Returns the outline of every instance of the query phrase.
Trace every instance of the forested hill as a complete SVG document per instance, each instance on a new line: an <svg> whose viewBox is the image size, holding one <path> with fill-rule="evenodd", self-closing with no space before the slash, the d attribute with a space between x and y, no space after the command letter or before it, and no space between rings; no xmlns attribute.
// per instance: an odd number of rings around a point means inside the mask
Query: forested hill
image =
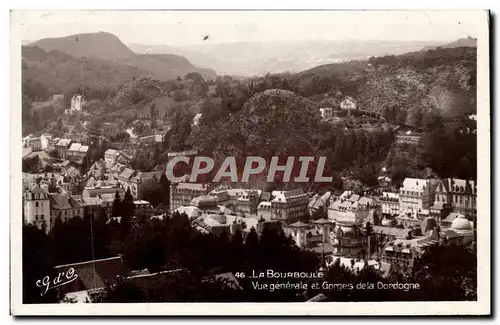
<svg viewBox="0 0 500 325"><path fill-rule="evenodd" d="M132 66L154 75L157 79L173 79L191 72L198 72L206 79L213 79L217 76L214 70L195 67L184 57L171 54L157 54L153 55L145 54L138 54L129 49L120 39L111 33L101 32L97 33L78 34L65 37L42 39L29 45L39 47L47 51L59 51L77 58L88 58L99 59Z"/></svg>
<svg viewBox="0 0 500 325"><path fill-rule="evenodd" d="M52 51L48 52L38 47L32 46L22 46L22 67L23 95L33 100L46 100L50 95L57 94L63 94L67 92L73 92L81 86L81 68L79 59L59 51ZM100 89L98 88L118 89L120 85L133 79L153 75L135 67L127 65L99 59L89 58L84 61L83 77L86 89Z"/></svg>
<svg viewBox="0 0 500 325"><path fill-rule="evenodd" d="M367 61L349 62L345 64L336 64L321 66L299 73L295 77L299 93L304 96L327 95L340 98L346 95L356 98L359 108L380 112L390 121L397 123L404 123L416 126L421 126L423 116L437 112L447 117L458 116L475 112L476 92L476 47L460 47L458 48L441 48L433 50L415 52L397 56L372 57Z"/></svg>
<svg viewBox="0 0 500 325"><path fill-rule="evenodd" d="M288 155L310 153L327 157L334 171L354 170L359 178L371 183L385 161L394 144L394 135L391 130L398 125L409 125L426 132L424 147L402 158L400 150L392 153L390 163L405 167L406 172L397 172L405 177L411 175L420 177L427 166L438 172L440 176L475 177L474 168L468 168L475 163L475 135L461 133L466 124L447 124L476 111L476 48L460 47L415 52L397 56L372 57L368 60L320 66L297 74L277 74L243 80L235 80L228 77L217 79L215 96L220 98L220 103L203 105L200 126L190 131L180 133L191 136L183 138L177 137L170 147L181 148L194 147L198 149L212 152L221 157L248 153L257 148L267 154ZM340 111L339 103L346 96L352 96L357 101L359 116L340 117L340 123L319 123L319 107L330 107ZM439 138L438 134L460 134L457 138ZM432 142L440 147L438 151L431 149ZM454 157L447 160L443 161L442 157ZM316 118L309 112L316 112Z"/></svg>

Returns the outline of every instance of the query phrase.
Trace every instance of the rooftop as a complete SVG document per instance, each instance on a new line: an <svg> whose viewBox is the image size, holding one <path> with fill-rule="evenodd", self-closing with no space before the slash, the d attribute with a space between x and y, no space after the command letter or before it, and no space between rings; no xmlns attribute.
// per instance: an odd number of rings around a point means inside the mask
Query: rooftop
<svg viewBox="0 0 500 325"><path fill-rule="evenodd" d="M80 144L82 143L72 143L69 149L67 150L72 151L79 151L82 145Z"/></svg>
<svg viewBox="0 0 500 325"><path fill-rule="evenodd" d="M405 178L403 185L401 189L404 190L423 191L427 185L428 184L428 180L423 179L409 178Z"/></svg>
<svg viewBox="0 0 500 325"><path fill-rule="evenodd" d="M63 146L67 147L71 142L73 140L69 139L59 139L57 143L56 142L56 146Z"/></svg>

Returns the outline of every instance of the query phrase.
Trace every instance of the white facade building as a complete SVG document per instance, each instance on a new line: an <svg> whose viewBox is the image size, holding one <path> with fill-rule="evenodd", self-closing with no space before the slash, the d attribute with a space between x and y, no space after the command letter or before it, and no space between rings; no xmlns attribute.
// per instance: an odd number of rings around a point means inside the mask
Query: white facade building
<svg viewBox="0 0 500 325"><path fill-rule="evenodd" d="M355 109L357 108L356 101L351 97L345 97L340 104L340 108L343 109Z"/></svg>
<svg viewBox="0 0 500 325"><path fill-rule="evenodd" d="M404 181L402 186L399 191L399 210L400 214L404 214L412 212L422 212L429 209L433 205L436 186L436 181L431 179L426 179L406 178Z"/></svg>
<svg viewBox="0 0 500 325"><path fill-rule="evenodd" d="M104 159L107 166L111 166L115 164L119 155L119 154L116 150L112 149L107 149L104 155Z"/></svg>
<svg viewBox="0 0 500 325"><path fill-rule="evenodd" d="M84 99L82 95L80 95L74 94L71 101L71 111L81 111L84 101Z"/></svg>
<svg viewBox="0 0 500 325"><path fill-rule="evenodd" d="M322 119L324 120L328 120L332 118L333 116L333 109L331 108L319 108L320 114Z"/></svg>
<svg viewBox="0 0 500 325"><path fill-rule="evenodd" d="M42 230L49 231L51 227L50 220L50 204L49 195L47 191L37 185L30 190L24 193L23 207L24 211L24 223L33 225Z"/></svg>

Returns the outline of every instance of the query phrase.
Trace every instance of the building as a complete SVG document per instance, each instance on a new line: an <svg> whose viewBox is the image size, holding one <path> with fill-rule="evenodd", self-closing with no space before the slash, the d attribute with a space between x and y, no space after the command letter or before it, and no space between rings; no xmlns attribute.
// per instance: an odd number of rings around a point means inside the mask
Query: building
<svg viewBox="0 0 500 325"><path fill-rule="evenodd" d="M204 184L194 183L172 183L170 187L170 207L171 211L183 206L188 206L195 197L207 195L209 191L208 186Z"/></svg>
<svg viewBox="0 0 500 325"><path fill-rule="evenodd" d="M161 176L163 173L162 171L150 172L143 172L137 171L127 168L125 168L117 177L119 184L125 189L130 189L131 193L133 197L140 200L144 198L143 196L144 190L147 187L160 182Z"/></svg>
<svg viewBox="0 0 500 325"><path fill-rule="evenodd" d="M32 149L32 151L38 151L42 150L42 144L41 139L40 137L36 137L32 134L29 134L29 135L23 138L22 137L22 141L23 147Z"/></svg>
<svg viewBox="0 0 500 325"><path fill-rule="evenodd" d="M383 191L382 196L380 196L378 200L381 206L382 210L382 214L384 217L387 216L397 216L399 213L400 208L399 205L399 194L397 193L388 192L384 192Z"/></svg>
<svg viewBox="0 0 500 325"><path fill-rule="evenodd" d="M48 134L42 134L40 137L41 150L46 150L50 148L52 141L52 135Z"/></svg>
<svg viewBox="0 0 500 325"><path fill-rule="evenodd" d="M88 197L92 198L95 197L101 197L104 195L113 195L113 196L118 192L121 197L125 194L125 190L124 189L117 186L106 186L98 187L100 186L96 186L94 187L85 187L83 191L82 192L82 196L83 198Z"/></svg>
<svg viewBox="0 0 500 325"><path fill-rule="evenodd" d="M413 266L415 259L421 256L427 248L438 244L440 240L439 233L435 228L429 235L410 239L396 239L387 243L384 247L381 260L382 262L391 264L391 270L402 271L409 271Z"/></svg>
<svg viewBox="0 0 500 325"><path fill-rule="evenodd" d="M59 139L55 145L55 148L57 152L59 157L62 159L66 159L68 150L72 142L72 140L71 139L67 139L61 138L63 139Z"/></svg>
<svg viewBox="0 0 500 325"><path fill-rule="evenodd" d="M115 164L116 163L119 156L119 154L117 150L112 149L108 149L107 151L106 149L104 156L104 160L107 165L107 166L111 166Z"/></svg>
<svg viewBox="0 0 500 325"><path fill-rule="evenodd" d="M103 132L107 134L111 134L116 132L118 129L117 125L115 123L111 123L108 122L104 123L103 124Z"/></svg>
<svg viewBox="0 0 500 325"><path fill-rule="evenodd" d="M51 229L50 206L49 193L44 189L37 185L30 190L24 192L23 197L23 222L26 224L30 224L35 226L39 229L44 230L47 232Z"/></svg>
<svg viewBox="0 0 500 325"><path fill-rule="evenodd" d="M434 203L442 206L447 205L454 211L471 216L477 209L477 205L476 201L477 197L477 185L475 181L471 180L467 180L448 178L439 181L436 188L435 201Z"/></svg>
<svg viewBox="0 0 500 325"><path fill-rule="evenodd" d="M328 120L332 119L333 115L333 108L327 107L329 108L319 108L321 118L324 120Z"/></svg>
<svg viewBox="0 0 500 325"><path fill-rule="evenodd" d="M199 123L202 117L202 115L203 114L199 113L195 115L192 121L192 125L195 126L199 125Z"/></svg>
<svg viewBox="0 0 500 325"><path fill-rule="evenodd" d="M368 250L374 251L375 247L372 246L368 247L369 241L363 230L364 225L368 222L372 224L376 224L381 214L381 208L379 203L374 199L357 195L350 191L344 191L328 208L328 218L334 225L330 234L330 241L333 246L333 254L341 256L360 257L366 256Z"/></svg>
<svg viewBox="0 0 500 325"><path fill-rule="evenodd" d="M307 230L309 229L310 225L306 223L299 221L296 222L288 225L288 228L292 229L292 235L294 239L297 246L301 248L305 248L306 247L308 243L307 238Z"/></svg>
<svg viewBox="0 0 500 325"><path fill-rule="evenodd" d="M228 202L229 200L229 198L228 187L219 187L209 192L211 193L208 194L208 195L216 197L218 204L224 204Z"/></svg>
<svg viewBox="0 0 500 325"><path fill-rule="evenodd" d="M307 215L307 206L309 201L307 194L301 189L279 192L271 201L271 220L275 220L284 221L288 223L292 223L298 221Z"/></svg>
<svg viewBox="0 0 500 325"><path fill-rule="evenodd" d="M137 139L140 144L145 145L153 145L159 142L162 142L162 138L161 137L157 137L157 135L153 134L154 135L149 135L140 137Z"/></svg>
<svg viewBox="0 0 500 325"><path fill-rule="evenodd" d="M108 220L112 215L113 200L114 202L117 192L120 199L123 199L125 193L124 189L123 189L118 186L96 186L94 187L85 187L82 193L81 199L84 203L80 203L85 207L84 213L88 215L92 215L95 217L99 216L104 213Z"/></svg>
<svg viewBox="0 0 500 325"><path fill-rule="evenodd" d="M267 222L253 218L247 218L239 216L222 214L204 214L199 217L193 219L192 224L196 230L202 233L209 233L215 235L220 235L224 233L229 235L234 234L237 230L241 231L244 238L245 238L253 227L260 234Z"/></svg>
<svg viewBox="0 0 500 325"><path fill-rule="evenodd" d="M108 286L114 285L119 277L124 277L128 275L130 271L123 263L121 256L88 261L70 264L55 266L55 271L59 274L74 274L74 280L61 285L60 291L65 299L77 302L100 302ZM83 299L78 298L83 297Z"/></svg>
<svg viewBox="0 0 500 325"><path fill-rule="evenodd" d="M447 228L443 223L442 230L440 236L442 239L443 244L450 245L469 245L475 240L474 235L474 227L473 222L469 221L465 216L459 214L453 215L453 219Z"/></svg>
<svg viewBox="0 0 500 325"><path fill-rule="evenodd" d="M257 190L246 190L245 193L240 196L237 200L236 207L236 211L245 214L251 214L256 215L257 213L260 197L261 191Z"/></svg>
<svg viewBox="0 0 500 325"><path fill-rule="evenodd" d="M83 208L76 199L69 195L63 194L55 194L51 193L49 196L50 202L50 221L53 226L56 218L60 216L62 223L76 216L83 217L84 213Z"/></svg>
<svg viewBox="0 0 500 325"><path fill-rule="evenodd" d="M318 193L312 198L308 204L309 214L312 217L326 217L328 212L328 207L330 204L331 192L327 191L321 197Z"/></svg>
<svg viewBox="0 0 500 325"><path fill-rule="evenodd" d="M78 111L78 112L82 110L83 105L85 101L82 95L74 94L71 100L71 111L73 112Z"/></svg>
<svg viewBox="0 0 500 325"><path fill-rule="evenodd" d="M340 108L343 110L353 110L357 108L357 106L356 102L352 97L348 96L342 100L340 104Z"/></svg>
<svg viewBox="0 0 500 325"><path fill-rule="evenodd" d="M335 255L347 257L364 257L368 248L368 240L361 228L361 225L352 219L343 219L336 222L330 234L330 241L333 246L333 254Z"/></svg>
<svg viewBox="0 0 500 325"><path fill-rule="evenodd" d="M23 151L22 162L22 170L25 172L32 170L36 171L38 169L40 161L39 156L37 152L32 152L30 148L24 148L29 150Z"/></svg>
<svg viewBox="0 0 500 325"><path fill-rule="evenodd" d="M83 145L80 143L72 143L68 150L67 149L66 157L68 160L81 163L84 162L87 157L88 152L89 150L89 146Z"/></svg>
<svg viewBox="0 0 500 325"><path fill-rule="evenodd" d="M432 205L433 205L436 186L436 181L432 179L426 179L406 178L403 183L403 186L399 190L399 213L401 214L417 212L418 213L425 213L424 210L429 210Z"/></svg>
<svg viewBox="0 0 500 325"><path fill-rule="evenodd" d="M207 195L201 195L203 196L199 196L192 199L189 205L192 206L196 207L200 210L208 210L217 211L219 210L218 205L217 198L213 196Z"/></svg>
<svg viewBox="0 0 500 325"><path fill-rule="evenodd" d="M153 208L149 201L141 200L137 200L135 201L134 202L134 211L135 213L140 212L140 213L149 214L153 212Z"/></svg>
<svg viewBox="0 0 500 325"><path fill-rule="evenodd" d="M258 206L257 209L257 214L258 218L261 218L267 221L269 221L272 219L271 206L271 202L267 201L261 201Z"/></svg>
<svg viewBox="0 0 500 325"><path fill-rule="evenodd" d="M355 194L351 191L344 191L328 208L328 219L337 222L341 222L344 220L350 220L349 223L360 225L365 222L369 221L373 224L378 223L373 219L378 219L381 213L381 208L377 201L371 198L365 197Z"/></svg>
<svg viewBox="0 0 500 325"><path fill-rule="evenodd" d="M175 157L180 156L188 156L186 157L194 156L198 154L198 151L196 150L185 150L187 151L175 152L168 152L167 154L168 160L169 160Z"/></svg>

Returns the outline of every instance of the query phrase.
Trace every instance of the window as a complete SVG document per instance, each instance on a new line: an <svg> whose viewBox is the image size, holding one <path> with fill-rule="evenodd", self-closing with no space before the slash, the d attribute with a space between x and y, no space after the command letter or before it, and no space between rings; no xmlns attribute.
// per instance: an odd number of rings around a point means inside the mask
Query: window
<svg viewBox="0 0 500 325"><path fill-rule="evenodd" d="M44 220L44 215L42 213L41 217L41 220Z"/></svg>
<svg viewBox="0 0 500 325"><path fill-rule="evenodd" d="M35 215L35 220L38 220L38 215Z"/></svg>
<svg viewBox="0 0 500 325"><path fill-rule="evenodd" d="M39 202L35 202L35 206L38 207L39 207Z"/></svg>
<svg viewBox="0 0 500 325"><path fill-rule="evenodd" d="M67 210L63 211L65 212L65 216L67 216L68 212L67 214L68 211Z"/></svg>

